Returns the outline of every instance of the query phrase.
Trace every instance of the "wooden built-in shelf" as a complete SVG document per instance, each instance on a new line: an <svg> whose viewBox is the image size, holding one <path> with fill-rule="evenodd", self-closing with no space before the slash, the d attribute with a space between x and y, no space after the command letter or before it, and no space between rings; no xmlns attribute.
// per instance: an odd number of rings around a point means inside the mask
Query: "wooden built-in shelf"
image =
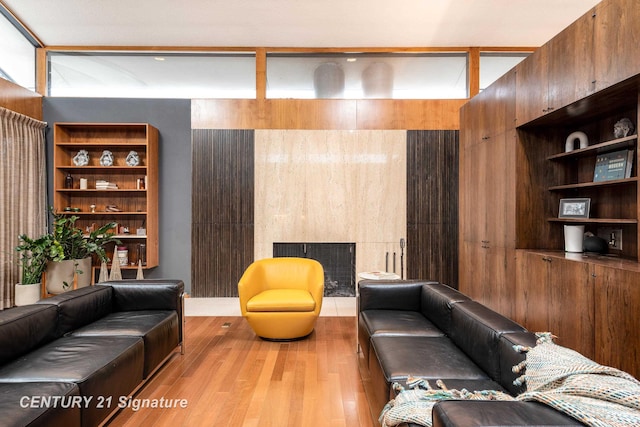
<svg viewBox="0 0 640 427"><path fill-rule="evenodd" d="M587 224L591 223L608 224L637 224L639 220L628 218L630 219L614 218L555 218L547 218L547 221L552 222L575 223L582 223Z"/></svg>
<svg viewBox="0 0 640 427"><path fill-rule="evenodd" d="M99 227L105 223L114 222L120 227L127 227L133 234L120 233L115 236L133 251L137 244L146 244L146 268L153 268L159 265L158 242L159 238L158 221L158 130L147 123L54 123L54 210L66 216L77 216L76 226L84 230L95 226ZM77 153L83 149L89 152L88 165L76 166L73 160ZM113 154L114 165L110 166L103 166L99 163L103 150L110 150ZM140 163L136 166L130 166L125 162L130 151L137 151ZM95 188L99 179L117 184L118 189L105 189ZM67 175L72 177L72 188L65 188ZM80 188L79 181L86 178L88 188ZM107 211L106 207L111 205L117 207L120 211ZM78 208L80 212L64 211L65 207ZM135 234L136 230L142 228L146 230L144 235ZM140 180L144 180L144 188L140 189ZM109 245L108 252L113 251L113 245ZM93 205L95 210L91 211Z"/></svg>
<svg viewBox="0 0 640 427"><path fill-rule="evenodd" d="M97 172L103 172L107 169L112 172L115 171L121 172L125 172L129 171L138 173L146 170L147 166L143 165L135 166L87 166L65 165L56 166L56 169L68 171L74 171L81 170Z"/></svg>
<svg viewBox="0 0 640 427"><path fill-rule="evenodd" d="M100 211L92 212L82 212L84 211L76 212L71 212L65 211L67 212L58 212L63 215L90 216L101 216L124 215L147 215L147 212L141 211L131 212L127 211L115 212Z"/></svg>
<svg viewBox="0 0 640 427"><path fill-rule="evenodd" d="M591 145L585 148L575 150L568 152L564 152L552 155L547 157L547 160L561 160L591 155L601 152L610 151L627 147L634 147L634 141L639 137L636 135L631 135L629 136Z"/></svg>
<svg viewBox="0 0 640 427"><path fill-rule="evenodd" d="M576 189L580 188L599 187L617 185L632 184L637 183L638 179L637 177L630 177L632 178L627 178L615 180L601 181L595 182L594 181L574 184L569 184L553 186L548 188L549 191L559 191Z"/></svg>
<svg viewBox="0 0 640 427"><path fill-rule="evenodd" d="M72 193L76 194L81 193L113 193L134 192L143 193L147 190L145 189L125 188L111 189L62 189L56 189L57 192L66 193Z"/></svg>

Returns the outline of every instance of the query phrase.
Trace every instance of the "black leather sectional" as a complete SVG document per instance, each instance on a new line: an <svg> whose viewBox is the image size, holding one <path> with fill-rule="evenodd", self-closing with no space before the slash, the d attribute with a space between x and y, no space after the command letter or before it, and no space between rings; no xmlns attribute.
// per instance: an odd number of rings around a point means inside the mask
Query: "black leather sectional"
<svg viewBox="0 0 640 427"><path fill-rule="evenodd" d="M435 282L419 281L400 281L364 280L359 282L358 309L358 345L364 359L362 364L367 372L361 372L370 385L368 395L373 414L380 414L384 406L395 394L391 387L394 382L405 383L409 375L429 380L432 388L439 379L450 389L485 390L498 390L515 396L524 391L524 387L512 384L518 376L511 368L525 359L525 354L514 350L513 345L534 346L537 337L515 322L493 311L452 288ZM584 425L550 407L534 402L488 401L459 401L441 401L434 406L432 414L434 426L507 426L524 425L535 426Z"/></svg>
<svg viewBox="0 0 640 427"><path fill-rule="evenodd" d="M91 427L99 425L109 418L162 364L179 347L183 352L183 309L184 283L178 280L136 280L130 281L109 282L64 293L32 305L17 307L0 312L0 424L4 426L76 426Z"/></svg>

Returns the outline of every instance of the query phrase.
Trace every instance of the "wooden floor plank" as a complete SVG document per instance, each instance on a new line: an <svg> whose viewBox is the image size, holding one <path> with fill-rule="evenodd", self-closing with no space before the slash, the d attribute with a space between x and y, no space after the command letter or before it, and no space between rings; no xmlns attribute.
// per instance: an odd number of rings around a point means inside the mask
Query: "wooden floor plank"
<svg viewBox="0 0 640 427"><path fill-rule="evenodd" d="M353 317L319 317L314 333L304 340L289 342L269 342L256 337L244 319L240 317L187 317L185 330L186 355L174 354L165 365L134 397L139 402L145 399L187 399L188 408L144 408L136 410L131 406L122 410L110 421L109 426L119 427L158 426L163 427L220 425L233 427L302 426L357 426L368 427L378 425L372 418L358 367L355 321Z"/></svg>

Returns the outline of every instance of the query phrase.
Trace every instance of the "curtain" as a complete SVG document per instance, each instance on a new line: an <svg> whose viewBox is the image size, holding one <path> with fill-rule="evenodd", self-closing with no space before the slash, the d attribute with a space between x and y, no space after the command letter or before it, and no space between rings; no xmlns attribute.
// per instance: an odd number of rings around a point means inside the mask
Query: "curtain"
<svg viewBox="0 0 640 427"><path fill-rule="evenodd" d="M0 310L13 306L14 285L20 281L19 257L14 248L19 244L18 236L23 233L35 238L47 232L46 179L46 149L44 131L46 124L16 112L0 107L0 257Z"/></svg>

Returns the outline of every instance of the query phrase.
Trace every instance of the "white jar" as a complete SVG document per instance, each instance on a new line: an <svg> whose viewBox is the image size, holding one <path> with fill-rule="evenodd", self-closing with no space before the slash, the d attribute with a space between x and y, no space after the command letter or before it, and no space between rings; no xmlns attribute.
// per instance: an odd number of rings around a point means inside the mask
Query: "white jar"
<svg viewBox="0 0 640 427"><path fill-rule="evenodd" d="M128 248L125 246L118 246L117 253L118 259L121 266L127 266L128 264Z"/></svg>

